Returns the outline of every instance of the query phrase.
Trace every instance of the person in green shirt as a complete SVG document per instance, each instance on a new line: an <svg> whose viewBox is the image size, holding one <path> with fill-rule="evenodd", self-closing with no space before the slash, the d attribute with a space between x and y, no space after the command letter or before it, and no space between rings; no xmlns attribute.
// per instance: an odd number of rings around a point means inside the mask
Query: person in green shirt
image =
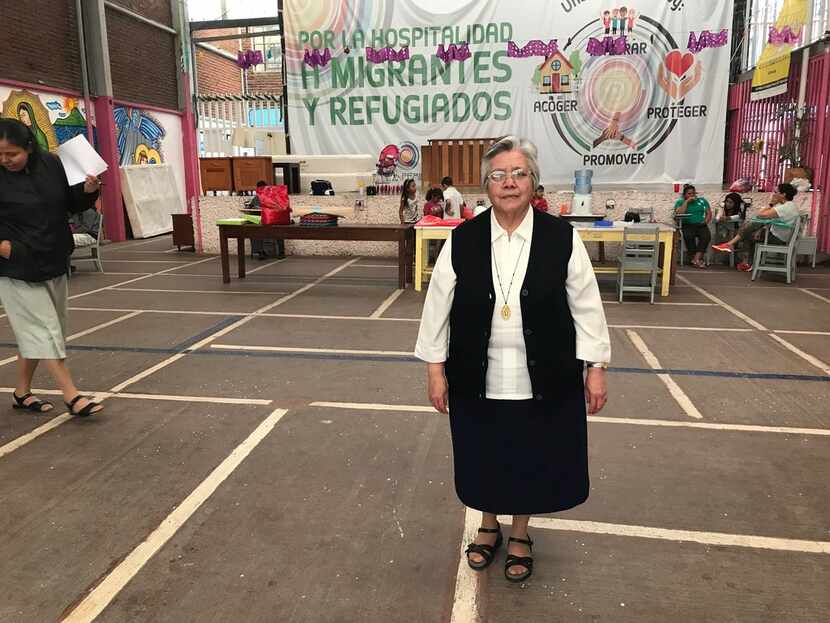
<svg viewBox="0 0 830 623"><path fill-rule="evenodd" d="M674 207L676 217L681 217L681 227L686 247L689 253L693 255L691 263L698 268L705 270L706 266L703 257L711 241L711 233L709 229L709 224L712 219L712 213L710 205L706 199L697 195L695 187L688 183L683 189L683 198L677 200Z"/></svg>

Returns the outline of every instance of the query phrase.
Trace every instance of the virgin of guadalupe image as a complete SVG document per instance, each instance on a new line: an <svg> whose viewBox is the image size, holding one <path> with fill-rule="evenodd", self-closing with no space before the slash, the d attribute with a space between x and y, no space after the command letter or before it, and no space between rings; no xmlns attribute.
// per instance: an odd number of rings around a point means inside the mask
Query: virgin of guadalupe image
<svg viewBox="0 0 830 623"><path fill-rule="evenodd" d="M39 147L45 151L49 151L49 144L46 135L40 128L37 123L34 112L31 105L27 102L21 102L17 108L17 116L19 120L31 130Z"/></svg>
<svg viewBox="0 0 830 623"><path fill-rule="evenodd" d="M145 146L160 152L161 140L165 135L165 131L159 122L140 110L132 108L119 107L114 110L114 118L118 133L117 139L122 166L135 164L139 163L137 159L140 146Z"/></svg>

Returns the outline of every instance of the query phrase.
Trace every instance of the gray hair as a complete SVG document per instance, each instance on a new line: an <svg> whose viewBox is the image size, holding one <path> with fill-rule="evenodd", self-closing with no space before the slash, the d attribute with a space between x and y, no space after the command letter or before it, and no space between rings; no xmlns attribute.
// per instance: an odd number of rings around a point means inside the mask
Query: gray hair
<svg viewBox="0 0 830 623"><path fill-rule="evenodd" d="M508 135L495 142L485 153L482 158L481 167L481 178L482 188L486 189L488 176L492 171L491 161L499 154L512 151L519 151L527 160L529 172L531 177L532 188L536 188L540 181L540 175L538 161L538 151L536 146L530 140L512 135Z"/></svg>

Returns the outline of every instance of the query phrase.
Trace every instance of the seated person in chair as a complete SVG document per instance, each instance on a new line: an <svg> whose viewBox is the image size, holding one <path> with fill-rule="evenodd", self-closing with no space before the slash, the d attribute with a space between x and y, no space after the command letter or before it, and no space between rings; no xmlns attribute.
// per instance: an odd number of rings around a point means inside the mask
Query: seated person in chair
<svg viewBox="0 0 830 623"><path fill-rule="evenodd" d="M724 243L713 245L713 249L726 253L733 253L738 242L744 242L747 247L749 261L754 258L754 249L756 242L764 238L765 228L769 227L768 244L787 245L798 223L800 215L797 207L793 201L798 191L791 184L783 183L777 187L777 191L771 195L768 208L759 211L756 217L764 219L775 219L781 222L768 224L755 222L747 222L740 228L735 236ZM751 265L745 260L737 265L738 269L747 272L751 270Z"/></svg>
<svg viewBox="0 0 830 623"><path fill-rule="evenodd" d="M689 253L694 255L691 262L695 267L702 269L706 268L703 257L711 239L709 227L712 217L710 205L706 199L698 196L695 187L690 184L686 184L683 189L683 197L677 200L674 207L676 216L682 216L681 229L685 244Z"/></svg>

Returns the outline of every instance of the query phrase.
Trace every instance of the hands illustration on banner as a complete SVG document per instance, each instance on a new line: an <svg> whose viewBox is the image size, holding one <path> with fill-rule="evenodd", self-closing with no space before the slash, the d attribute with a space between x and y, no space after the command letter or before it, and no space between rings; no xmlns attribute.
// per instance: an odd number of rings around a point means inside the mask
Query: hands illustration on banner
<svg viewBox="0 0 830 623"><path fill-rule="evenodd" d="M618 111L613 116L608 126L593 143L593 147L595 148L607 140L615 140L623 143L631 148L636 150L637 146L636 142L624 135L620 129L619 122L621 115Z"/></svg>
<svg viewBox="0 0 830 623"><path fill-rule="evenodd" d="M678 50L674 50L667 55L658 70L657 80L661 88L674 100L683 100L687 94L695 88L702 78L702 65L700 61L696 60L694 55L688 52L684 54Z"/></svg>

